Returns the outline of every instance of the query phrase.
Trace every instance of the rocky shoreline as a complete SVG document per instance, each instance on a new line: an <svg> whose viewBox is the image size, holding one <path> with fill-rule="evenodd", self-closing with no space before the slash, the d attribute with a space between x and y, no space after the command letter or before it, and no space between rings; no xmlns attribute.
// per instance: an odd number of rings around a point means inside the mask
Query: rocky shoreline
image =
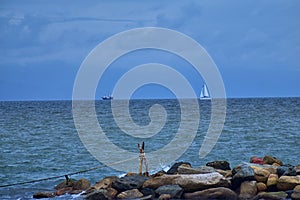
<svg viewBox="0 0 300 200"><path fill-rule="evenodd" d="M79 194L86 200L134 199L146 200L147 199L157 199L161 200L176 199L226 199L230 200L239 199L244 200L249 199L253 200L266 199L274 200L281 199L285 199L300 200L300 164L294 166L282 163L282 161L274 157L268 155L263 158L256 157L252 157L249 162L244 162L231 169L230 164L226 161L216 161L210 162L205 165L196 168L192 167L190 163L184 162L175 163L166 173L164 170L148 176L141 175L134 173L127 173L124 177L110 176L104 178L92 186L89 181L85 179L76 180L67 180L55 186L56 192L38 192L33 195L34 198L50 198L67 194Z"/></svg>

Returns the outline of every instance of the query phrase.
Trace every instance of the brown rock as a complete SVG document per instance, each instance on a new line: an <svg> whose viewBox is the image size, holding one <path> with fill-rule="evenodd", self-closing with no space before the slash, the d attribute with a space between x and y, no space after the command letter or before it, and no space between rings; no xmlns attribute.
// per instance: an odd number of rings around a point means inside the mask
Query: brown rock
<svg viewBox="0 0 300 200"><path fill-rule="evenodd" d="M265 183L259 182L257 184L257 188L258 192L266 191L267 189L267 185Z"/></svg>
<svg viewBox="0 0 300 200"><path fill-rule="evenodd" d="M50 198L55 197L55 194L52 192L38 192L34 194L33 197L34 198L38 199L45 198Z"/></svg>
<svg viewBox="0 0 300 200"><path fill-rule="evenodd" d="M237 194L233 191L227 188L221 187L217 187L219 188L212 188L204 190L191 193L186 193L182 196L186 199L193 199L210 200L214 199L231 200L236 200L237 198Z"/></svg>
<svg viewBox="0 0 300 200"><path fill-rule="evenodd" d="M66 188L62 188L56 191L55 194L57 196L65 195L66 194L72 191L72 187L64 187Z"/></svg>
<svg viewBox="0 0 300 200"><path fill-rule="evenodd" d="M300 185L297 185L294 189L294 191L291 196L292 200L300 200Z"/></svg>
<svg viewBox="0 0 300 200"><path fill-rule="evenodd" d="M130 199L143 197L143 194L137 189L131 189L133 190L128 190L120 193L120 194L117 195L117 198L126 199Z"/></svg>
<svg viewBox="0 0 300 200"><path fill-rule="evenodd" d="M75 182L75 180L71 179L70 178L68 182L65 181L67 180L65 180L54 187L54 189L58 190L66 187L72 187Z"/></svg>
<svg viewBox="0 0 300 200"><path fill-rule="evenodd" d="M171 199L171 195L169 194L161 194L158 199L159 200L167 200Z"/></svg>
<svg viewBox="0 0 300 200"><path fill-rule="evenodd" d="M279 178L277 174L270 174L267 181L267 185L268 187L273 186L277 184Z"/></svg>
<svg viewBox="0 0 300 200"><path fill-rule="evenodd" d="M90 182L86 179L82 178L84 179L80 179L74 183L73 188L73 190L83 190L81 191L86 190L90 187Z"/></svg>
<svg viewBox="0 0 300 200"><path fill-rule="evenodd" d="M232 171L230 170L225 170L215 169L215 171L219 173L225 177L225 178L233 176L232 175Z"/></svg>
<svg viewBox="0 0 300 200"><path fill-rule="evenodd" d="M203 174L199 174L177 175L165 175L151 179L148 180L144 182L143 186L144 188L146 187L155 189L163 185L178 185L184 189L186 191L196 191L202 189L206 189L212 187L229 187L230 185L230 181L220 174L216 172L212 172L214 173Z"/></svg>
<svg viewBox="0 0 300 200"><path fill-rule="evenodd" d="M277 174L277 168L279 167L275 166L266 164L262 165L253 165L249 166L254 170L255 168L258 169L262 169L266 170L270 172L270 174Z"/></svg>
<svg viewBox="0 0 300 200"><path fill-rule="evenodd" d="M178 167L178 173L181 174L203 174L208 173L215 172L215 169L212 167L206 166L202 166L198 168L193 168L190 166L183 164Z"/></svg>
<svg viewBox="0 0 300 200"><path fill-rule="evenodd" d="M262 182L266 183L270 174L271 173L267 170L259 167L254 166L252 167L254 170L254 175L255 173L254 177L257 182Z"/></svg>
<svg viewBox="0 0 300 200"><path fill-rule="evenodd" d="M206 163L206 166L208 166L212 167L216 169L227 170L231 170L230 165L227 161L212 161L214 162L210 162Z"/></svg>
<svg viewBox="0 0 300 200"><path fill-rule="evenodd" d="M240 188L239 195L239 199L249 199L253 197L257 194L257 188L256 181L245 181L241 183Z"/></svg>
<svg viewBox="0 0 300 200"><path fill-rule="evenodd" d="M286 191L287 190L292 190L296 187L294 186L300 185L300 177L299 175L297 176L281 176L278 180L277 186L278 190Z"/></svg>
<svg viewBox="0 0 300 200"><path fill-rule="evenodd" d="M282 200L287 198L288 194L282 191L279 192L264 192L260 193L255 197L251 200Z"/></svg>
<svg viewBox="0 0 300 200"><path fill-rule="evenodd" d="M102 189L106 189L111 187L113 182L117 180L119 178L115 176L110 176L108 177L107 177L98 182L93 186L91 187L97 190Z"/></svg>
<svg viewBox="0 0 300 200"><path fill-rule="evenodd" d="M266 155L263 159L264 163L266 164L273 165L271 164L276 163L280 165L281 167L283 165L282 161L276 158L277 157L271 157L273 156Z"/></svg>

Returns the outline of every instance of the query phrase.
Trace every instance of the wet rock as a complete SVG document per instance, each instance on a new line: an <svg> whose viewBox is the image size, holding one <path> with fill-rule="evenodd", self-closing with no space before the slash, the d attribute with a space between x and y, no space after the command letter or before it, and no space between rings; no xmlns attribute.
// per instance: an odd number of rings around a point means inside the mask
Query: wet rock
<svg viewBox="0 0 300 200"><path fill-rule="evenodd" d="M120 192L133 189L137 189L141 188L144 182L149 179L148 177L140 175L136 175L138 176L128 176L117 179L116 181L112 183L112 187L119 191Z"/></svg>
<svg viewBox="0 0 300 200"><path fill-rule="evenodd" d="M283 165L282 161L276 158L277 157L271 157L273 156L266 155L263 159L264 163L266 164L273 165L271 164L276 163L280 165L281 167Z"/></svg>
<svg viewBox="0 0 300 200"><path fill-rule="evenodd" d="M259 200L263 199L268 200L279 200L286 199L288 195L288 194L282 191L278 192L264 192L260 193L253 198L253 200Z"/></svg>
<svg viewBox="0 0 300 200"><path fill-rule="evenodd" d="M300 185L300 177L299 175L297 176L281 176L278 180L277 186L278 190L286 191L287 190L292 190L298 185Z"/></svg>
<svg viewBox="0 0 300 200"><path fill-rule="evenodd" d="M250 181L255 180L254 177L254 170L250 167L246 165L240 165L236 167L232 170L233 177L232 178L232 187L235 188L239 187L242 182L246 181Z"/></svg>
<svg viewBox="0 0 300 200"><path fill-rule="evenodd" d="M277 174L270 174L267 181L267 185L268 187L275 186L276 186L279 178Z"/></svg>
<svg viewBox="0 0 300 200"><path fill-rule="evenodd" d="M254 166L252 166L252 169L254 169L254 177L257 182L262 182L266 183L270 174L270 172L268 170Z"/></svg>
<svg viewBox="0 0 300 200"><path fill-rule="evenodd" d="M297 174L296 170L294 166L290 166L290 168L289 166L283 174L283 176L297 176Z"/></svg>
<svg viewBox="0 0 300 200"><path fill-rule="evenodd" d="M178 167L182 165L186 166L190 166L191 168L191 164L187 162L178 162L174 164L173 164L169 170L168 169L167 174L177 174L178 172Z"/></svg>
<svg viewBox="0 0 300 200"><path fill-rule="evenodd" d="M266 191L268 189L266 184L262 182L259 182L255 185L257 185L257 188L258 192Z"/></svg>
<svg viewBox="0 0 300 200"><path fill-rule="evenodd" d="M158 199L159 200L167 200L171 199L171 195L169 194L161 194Z"/></svg>
<svg viewBox="0 0 300 200"><path fill-rule="evenodd" d="M73 184L73 190L82 190L80 191L87 190L89 187L90 189L90 182L86 179L82 178L84 179L80 179Z"/></svg>
<svg viewBox="0 0 300 200"><path fill-rule="evenodd" d="M245 181L241 183L240 188L239 195L239 199L250 199L254 197L257 193L257 188L256 181Z"/></svg>
<svg viewBox="0 0 300 200"><path fill-rule="evenodd" d="M203 166L200 167L195 169L196 168L189 167L191 166L180 165L178 168L178 173L181 174L201 174L215 172L215 169L213 167Z"/></svg>
<svg viewBox="0 0 300 200"><path fill-rule="evenodd" d="M120 193L120 194L117 195L117 198L124 199L131 199L143 197L143 194L137 189L131 189L133 190L128 190Z"/></svg>
<svg viewBox="0 0 300 200"><path fill-rule="evenodd" d="M53 188L57 190L68 187L72 187L73 185L73 184L77 181L73 179L69 179L69 181L67 181L65 180L60 183Z"/></svg>
<svg viewBox="0 0 300 200"><path fill-rule="evenodd" d="M57 196L65 195L65 194L69 193L73 190L72 187L64 187L66 188L62 188L56 191L55 194Z"/></svg>
<svg viewBox="0 0 300 200"><path fill-rule="evenodd" d="M38 192L34 194L33 197L33 198L37 199L46 198L51 198L55 197L55 194L52 192Z"/></svg>
<svg viewBox="0 0 300 200"><path fill-rule="evenodd" d="M117 176L108 176L110 177L106 177L101 180L102 181L96 182L96 184L91 187L97 190L102 189L106 189L112 187L112 183L119 179Z"/></svg>
<svg viewBox="0 0 300 200"><path fill-rule="evenodd" d="M214 173L202 174L193 174L183 175L179 174L177 175L165 175L151 179L148 180L144 182L143 187L151 188L155 189L163 185L178 185L184 189L184 191L196 191L202 189L206 189L212 187L230 187L230 181L220 174L216 172L212 172Z"/></svg>
<svg viewBox="0 0 300 200"><path fill-rule="evenodd" d="M251 157L250 159L250 163L258 164L263 165L264 163L263 159L258 157Z"/></svg>
<svg viewBox="0 0 300 200"><path fill-rule="evenodd" d="M214 162L210 162L206 163L206 166L208 166L212 167L216 169L227 170L231 170L230 165L227 161L212 161Z"/></svg>
<svg viewBox="0 0 300 200"><path fill-rule="evenodd" d="M215 199L215 200L219 199L220 200L236 200L237 198L237 194L231 190L227 188L221 187L217 187L219 188L212 188L204 190L191 193L186 193L182 196L186 199L193 199L210 200Z"/></svg>
<svg viewBox="0 0 300 200"><path fill-rule="evenodd" d="M159 187L155 190L155 194L156 193L159 195L165 194L169 194L170 196L170 198L180 199L183 192L183 189L178 185L164 185Z"/></svg>

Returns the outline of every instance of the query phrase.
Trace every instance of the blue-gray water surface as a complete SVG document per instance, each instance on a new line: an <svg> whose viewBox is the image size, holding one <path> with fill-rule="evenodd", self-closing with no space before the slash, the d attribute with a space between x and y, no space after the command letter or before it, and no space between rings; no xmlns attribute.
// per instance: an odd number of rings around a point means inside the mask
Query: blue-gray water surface
<svg viewBox="0 0 300 200"><path fill-rule="evenodd" d="M24 101L22 102L0 102L0 147L1 151L0 158L0 186L72 173L101 165L101 163L88 152L79 137L73 121L72 101ZM226 121L221 136L211 152L203 159L199 159L199 150L210 121L210 101L199 101L201 117L197 134L192 144L188 149L178 160L190 162L195 167L205 165L207 161L222 160L227 160L233 167L243 161L249 161L251 156L257 156L272 155L277 157L285 163L294 165L300 163L300 98L251 98L247 99L227 99L227 106ZM135 123L139 125L147 125L150 121L148 114L150 106L158 103L164 107L167 113L167 120L165 125L158 134L146 140L146 152L161 148L165 145L176 135L180 122L180 107L177 100L130 100L130 114ZM112 117L109 101L96 101L96 111L99 123L111 141L129 151L137 151L136 145L143 140L125 134L117 126ZM64 179L58 178L45 181L8 187L0 187L0 199L30 199L35 192L53 190L53 187ZM83 177L90 180L92 184L104 177L110 175L120 175L124 173L108 167L103 167L96 170L74 175L70 178L78 179ZM67 195L60 199L72 199L78 197ZM173 163L162 163L157 170Z"/></svg>

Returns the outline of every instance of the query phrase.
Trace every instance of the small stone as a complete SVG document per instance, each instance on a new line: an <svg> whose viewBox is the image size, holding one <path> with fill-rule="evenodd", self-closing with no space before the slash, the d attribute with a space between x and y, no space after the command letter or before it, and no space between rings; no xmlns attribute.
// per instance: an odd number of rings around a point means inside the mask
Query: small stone
<svg viewBox="0 0 300 200"><path fill-rule="evenodd" d="M277 157L271 157L273 156L266 155L263 159L264 163L266 164L273 165L271 164L276 163L280 165L281 167L283 165L282 161L276 158Z"/></svg>
<svg viewBox="0 0 300 200"><path fill-rule="evenodd" d="M291 195L292 200L300 200L300 185L297 185L294 189L294 191Z"/></svg>
<svg viewBox="0 0 300 200"><path fill-rule="evenodd" d="M133 190L128 190L120 193L120 194L117 195L117 198L126 199L130 199L143 197L143 194L137 189L131 189Z"/></svg>
<svg viewBox="0 0 300 200"><path fill-rule="evenodd" d="M221 187L217 187L219 188L212 188L200 191L198 191L191 193L184 193L183 197L186 199L193 199L210 200L214 199L231 200L236 200L237 198L237 194L233 191L227 188Z"/></svg>
<svg viewBox="0 0 300 200"><path fill-rule="evenodd" d="M251 157L250 159L250 163L258 164L263 165L264 163L263 159L258 157Z"/></svg>
<svg viewBox="0 0 300 200"><path fill-rule="evenodd" d="M184 164L184 166L190 166L191 168L191 164L187 162L178 162L174 164L173 164L169 170L168 169L167 174L177 174L178 172L178 167Z"/></svg>
<svg viewBox="0 0 300 200"><path fill-rule="evenodd" d="M210 162L206 163L206 166L208 166L212 167L216 169L227 170L231 170L230 165L227 161L212 161L214 162Z"/></svg>
<svg viewBox="0 0 300 200"><path fill-rule="evenodd" d="M169 194L161 194L158 199L159 200L167 200L171 199L171 195Z"/></svg>
<svg viewBox="0 0 300 200"><path fill-rule="evenodd" d="M300 177L299 175L297 176L281 176L278 180L277 186L278 190L286 191L287 190L292 190L296 187L294 186L300 185Z"/></svg>
<svg viewBox="0 0 300 200"><path fill-rule="evenodd" d="M267 185L268 187L273 186L277 184L279 178L277 174L270 174L267 181Z"/></svg>
<svg viewBox="0 0 300 200"><path fill-rule="evenodd" d="M257 188L256 181L245 181L241 183L240 188L239 195L239 199L249 199L254 197L257 193Z"/></svg>
<svg viewBox="0 0 300 200"><path fill-rule="evenodd" d="M178 185L164 185L159 187L154 191L159 195L166 194L170 194L171 198L180 199L183 192L183 189Z"/></svg>
<svg viewBox="0 0 300 200"><path fill-rule="evenodd" d="M266 191L267 189L267 185L265 183L259 182L257 184L257 188L258 192Z"/></svg>
<svg viewBox="0 0 300 200"><path fill-rule="evenodd" d="M252 169L254 169L254 175L255 173L254 177L257 182L262 182L266 183L270 174L270 172L269 171L259 167L253 166Z"/></svg>
<svg viewBox="0 0 300 200"><path fill-rule="evenodd" d="M46 198L50 198L55 197L55 194L52 192L38 192L34 194L33 197L33 198L37 199Z"/></svg>
<svg viewBox="0 0 300 200"><path fill-rule="evenodd" d="M81 191L88 189L90 186L90 182L86 179L82 178L84 179L80 179L74 183L73 188L73 190L83 190Z"/></svg>

